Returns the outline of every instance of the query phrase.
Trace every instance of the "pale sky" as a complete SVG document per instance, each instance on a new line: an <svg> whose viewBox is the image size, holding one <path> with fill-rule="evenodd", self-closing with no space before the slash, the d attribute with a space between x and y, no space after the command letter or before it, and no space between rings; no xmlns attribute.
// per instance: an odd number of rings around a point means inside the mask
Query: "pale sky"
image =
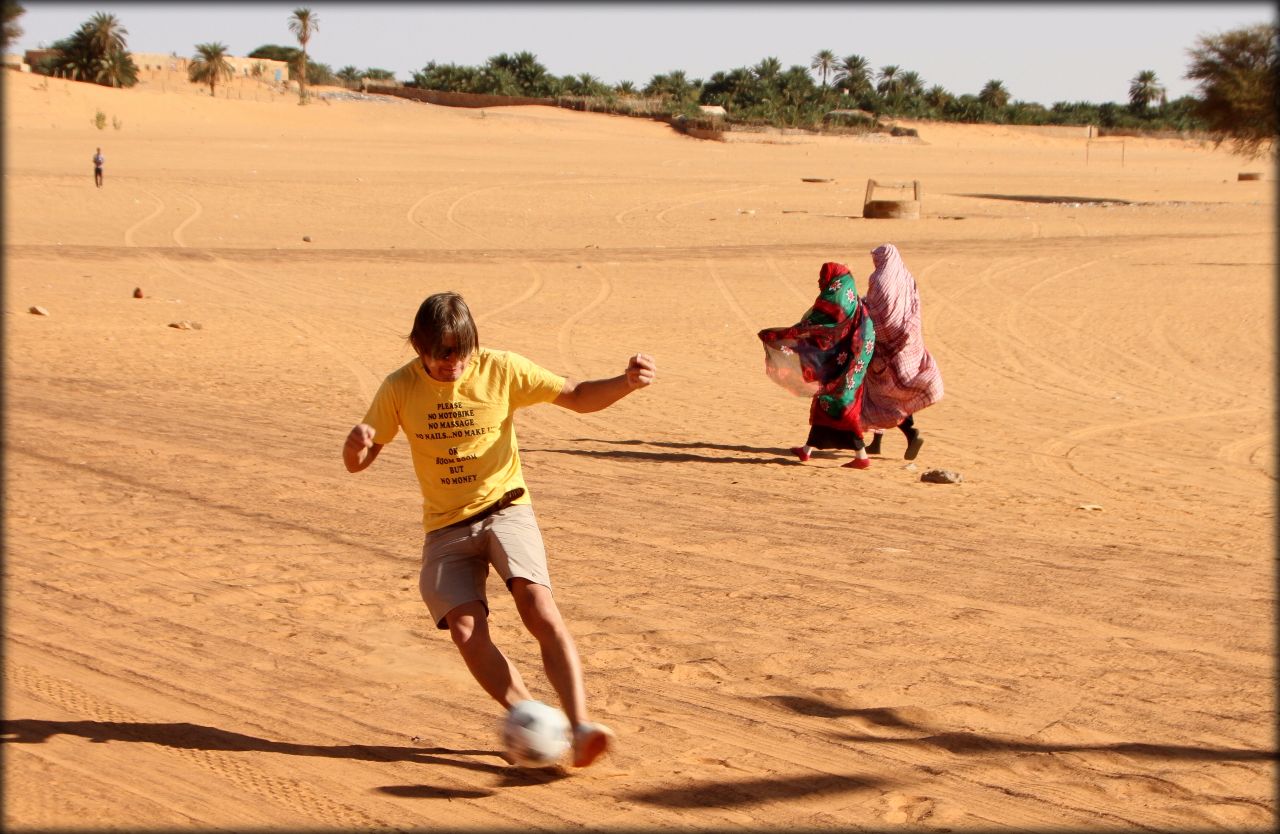
<svg viewBox="0 0 1280 834"><path fill-rule="evenodd" d="M1129 81L1141 70L1154 70L1171 100L1195 92L1195 85L1183 78L1197 37L1276 20L1273 3L1060 3L792 2L510 3L488 2L311 2L320 26L309 44L309 56L336 71L347 65L388 69L404 82L429 61L477 66L498 53L532 52L549 71L558 76L588 73L611 85L628 79L641 88L656 74L682 69L690 79L707 79L713 72L754 65L767 56L808 67L815 52L825 48L838 55L862 54L876 70L890 64L919 73L927 87L938 83L954 94L977 94L988 80L1001 80L1014 99L1050 105L1058 101L1127 102ZM20 0L27 12L17 21L25 32L11 51L25 50L69 36L96 11L114 13L125 27L130 50L191 55L196 44L220 40L237 56L266 44L298 45L287 24L292 11L306 2L49 2Z"/></svg>

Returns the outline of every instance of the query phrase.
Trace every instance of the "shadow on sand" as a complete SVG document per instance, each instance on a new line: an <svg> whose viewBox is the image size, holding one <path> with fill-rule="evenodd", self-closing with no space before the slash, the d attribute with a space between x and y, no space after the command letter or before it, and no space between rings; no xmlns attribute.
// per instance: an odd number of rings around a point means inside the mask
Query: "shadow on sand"
<svg viewBox="0 0 1280 834"><path fill-rule="evenodd" d="M1172 760L1223 761L1265 761L1280 758L1276 751L1240 748L1201 747L1185 745L1130 742L1095 744L1048 743L996 737L966 732L943 732L911 720L892 708L846 708L808 697L788 696L764 696L766 700L801 714L825 718L857 717L881 727L920 732L930 734L911 738L892 738L854 733L843 734L838 737L850 741L907 746L936 747L958 755L1007 752L1022 753L1101 752Z"/></svg>
<svg viewBox="0 0 1280 834"><path fill-rule="evenodd" d="M561 454L621 460L641 460L665 463L678 462L724 463L753 465L766 464L801 465L788 449L695 442L674 442L631 440L609 440L590 438L573 438L572 443L595 443L619 446L643 446L670 449L706 450L732 452L748 455L766 456L758 459L726 455L700 454L692 452L667 452L628 450L605 450L523 447L520 451Z"/></svg>
<svg viewBox="0 0 1280 834"><path fill-rule="evenodd" d="M197 724L95 721L53 721L30 719L5 719L1 725L0 744L25 744L42 743L57 735L77 736L94 743L131 742L172 748L229 752L271 753L295 756L310 756L373 762L401 762L452 767L493 776L499 780L499 788L551 783L567 776L560 768L525 768L501 763L495 764L471 760L468 756L501 759L501 753L495 750L375 745L318 745L281 742ZM378 787L379 792L410 798L463 798L490 795L489 791L438 787L426 785Z"/></svg>

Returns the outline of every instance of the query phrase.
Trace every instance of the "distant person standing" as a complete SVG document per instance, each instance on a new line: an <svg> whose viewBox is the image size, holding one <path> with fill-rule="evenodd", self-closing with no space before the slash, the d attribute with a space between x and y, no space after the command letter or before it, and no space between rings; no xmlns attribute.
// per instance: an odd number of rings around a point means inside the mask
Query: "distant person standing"
<svg viewBox="0 0 1280 834"><path fill-rule="evenodd" d="M94 172L94 178L96 187L101 188L103 185L103 172L104 158L101 152L101 148L97 148L95 155L93 156Z"/></svg>

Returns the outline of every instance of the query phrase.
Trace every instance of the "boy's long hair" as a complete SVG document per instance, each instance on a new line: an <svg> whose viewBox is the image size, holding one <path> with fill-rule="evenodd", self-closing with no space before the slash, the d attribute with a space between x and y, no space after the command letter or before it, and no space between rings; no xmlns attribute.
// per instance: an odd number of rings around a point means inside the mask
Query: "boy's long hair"
<svg viewBox="0 0 1280 834"><path fill-rule="evenodd" d="M475 352L479 345L477 328L469 309L462 296L455 292L441 292L427 297L417 311L411 332L406 338L420 356L442 359L446 350L442 345L446 336L452 335L456 338L457 354L465 356Z"/></svg>

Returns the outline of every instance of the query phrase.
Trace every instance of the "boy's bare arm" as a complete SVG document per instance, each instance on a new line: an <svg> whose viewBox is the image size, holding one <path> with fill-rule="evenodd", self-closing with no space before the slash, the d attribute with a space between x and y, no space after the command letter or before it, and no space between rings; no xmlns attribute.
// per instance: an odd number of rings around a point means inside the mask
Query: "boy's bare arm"
<svg viewBox="0 0 1280 834"><path fill-rule="evenodd" d="M652 357L639 353L630 357L626 371L617 377L579 382L567 381L561 393L553 402L557 405L579 413L587 413L602 410L633 391L651 385L656 378L656 363Z"/></svg>
<svg viewBox="0 0 1280 834"><path fill-rule="evenodd" d="M382 444L373 443L374 428L363 422L353 427L346 438L343 448L343 460L348 471L353 473L361 471L371 465L382 448Z"/></svg>

